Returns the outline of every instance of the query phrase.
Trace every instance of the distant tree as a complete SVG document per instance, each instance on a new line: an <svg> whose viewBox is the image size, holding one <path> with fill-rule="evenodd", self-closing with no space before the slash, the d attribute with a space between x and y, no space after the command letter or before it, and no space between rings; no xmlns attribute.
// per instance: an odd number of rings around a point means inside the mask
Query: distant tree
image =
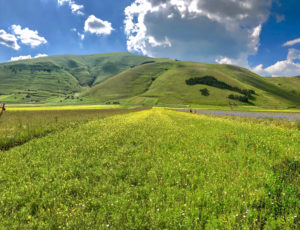
<svg viewBox="0 0 300 230"><path fill-rule="evenodd" d="M209 96L210 94L209 95L209 90L206 88L202 89L200 89L201 94L204 96Z"/></svg>
<svg viewBox="0 0 300 230"><path fill-rule="evenodd" d="M156 61L146 61L142 63L141 64L141 65L153 63Z"/></svg>
<svg viewBox="0 0 300 230"><path fill-rule="evenodd" d="M228 97L230 99L234 100L238 100L245 103L248 103L249 101L247 96L243 96L230 94Z"/></svg>
<svg viewBox="0 0 300 230"><path fill-rule="evenodd" d="M196 77L186 80L186 84L189 85L194 85L201 84L215 87L221 89L225 89L243 94L244 95L249 99L251 99L253 98L252 94L255 94L255 91L253 90L241 89L237 87L234 87L224 82L217 80L215 77L211 76L205 76L201 77Z"/></svg>

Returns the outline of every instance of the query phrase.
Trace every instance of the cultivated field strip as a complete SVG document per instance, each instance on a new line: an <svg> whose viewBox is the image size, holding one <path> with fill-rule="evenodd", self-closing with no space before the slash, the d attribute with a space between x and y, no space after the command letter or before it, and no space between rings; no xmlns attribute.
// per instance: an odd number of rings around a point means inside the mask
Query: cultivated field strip
<svg viewBox="0 0 300 230"><path fill-rule="evenodd" d="M300 113L286 112L270 112L250 111L229 111L213 110L193 109L176 109L177 111L190 112L200 114L216 115L223 116L228 116L243 117L250 118L269 119L275 119L300 121Z"/></svg>
<svg viewBox="0 0 300 230"><path fill-rule="evenodd" d="M0 152L0 228L79 229L221 229L295 229L299 226L300 196L299 169L300 131L269 127L258 124L239 123L229 120L160 109L154 109L145 111L109 117L101 120L97 120L34 140L5 152Z"/></svg>
<svg viewBox="0 0 300 230"><path fill-rule="evenodd" d="M143 110L146 108L140 107L141 108L123 109L119 108L111 109L103 107L99 110L100 106L62 106L58 107L43 107L9 108L1 118L0 123L0 151L4 151L15 146L21 145L33 139L48 135L49 133L58 132L68 128L73 128L94 119L100 119L109 116ZM97 107L99 109L93 109Z"/></svg>

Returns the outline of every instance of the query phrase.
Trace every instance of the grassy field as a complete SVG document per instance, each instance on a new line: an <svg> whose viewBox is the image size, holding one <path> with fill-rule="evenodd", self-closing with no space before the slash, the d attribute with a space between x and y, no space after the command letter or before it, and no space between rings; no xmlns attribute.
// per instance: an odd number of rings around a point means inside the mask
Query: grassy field
<svg viewBox="0 0 300 230"><path fill-rule="evenodd" d="M300 185L299 181L300 165L299 161L300 131L246 122L238 122L226 119L160 109L150 110L108 117L100 120L95 120L33 140L23 145L0 153L0 228L19 229L202 229L296 229L300 227Z"/></svg>
<svg viewBox="0 0 300 230"><path fill-rule="evenodd" d="M109 109L124 108L124 106L114 105L67 105L63 106L55 105L42 105L44 104L38 105L34 105L25 104L21 105L10 105L6 106L7 111L52 111L54 110L59 111L72 110L76 111L81 110L92 110Z"/></svg>
<svg viewBox="0 0 300 230"><path fill-rule="evenodd" d="M136 111L143 109L143 108L130 109L114 108L114 106L104 106L93 105L89 106L66 106L56 107L52 106L44 107L46 106L36 107L8 107L4 114L0 120L0 150L6 150L10 148L24 143L32 139L47 135L47 134L63 130L67 128L76 127L93 119L101 119L108 116Z"/></svg>

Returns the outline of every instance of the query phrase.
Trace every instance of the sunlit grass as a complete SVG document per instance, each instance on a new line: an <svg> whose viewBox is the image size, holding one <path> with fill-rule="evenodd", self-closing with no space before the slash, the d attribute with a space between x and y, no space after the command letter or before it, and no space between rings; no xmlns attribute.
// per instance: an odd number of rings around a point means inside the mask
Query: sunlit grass
<svg viewBox="0 0 300 230"><path fill-rule="evenodd" d="M0 227L6 228L67 229L255 229L297 229L299 223L300 194L299 169L300 131L292 130L226 119L158 109L108 117L101 120L96 120L40 138L6 152L0 152L0 191Z"/></svg>
<svg viewBox="0 0 300 230"><path fill-rule="evenodd" d="M43 111L62 110L90 110L105 109L120 108L120 106L118 105L69 105L71 106L65 105L67 106L44 106L20 107L7 107L7 111Z"/></svg>
<svg viewBox="0 0 300 230"><path fill-rule="evenodd" d="M101 119L107 116L131 112L142 109L144 108L130 109L120 109L108 107L102 107L98 106L97 109L92 109L97 106L66 106L62 107L44 107L13 108L9 108L4 113L0 120L0 151L8 149L12 147L26 142L34 138L36 138L68 128L76 127L92 119Z"/></svg>

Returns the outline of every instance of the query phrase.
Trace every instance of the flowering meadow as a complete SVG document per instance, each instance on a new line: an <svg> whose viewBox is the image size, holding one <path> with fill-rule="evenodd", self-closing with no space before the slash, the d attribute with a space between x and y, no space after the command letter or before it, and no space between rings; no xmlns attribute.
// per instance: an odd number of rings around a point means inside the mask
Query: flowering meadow
<svg viewBox="0 0 300 230"><path fill-rule="evenodd" d="M148 110L112 116L95 120L32 140L22 145L0 152L0 228L13 229L298 229L300 225L300 185L299 181L300 165L300 134L298 130L231 120L217 117L160 109Z"/></svg>
<svg viewBox="0 0 300 230"><path fill-rule="evenodd" d="M101 119L108 116L136 111L145 109L144 108L120 109L122 108L114 109L97 106L51 106L46 107L9 107L0 120L0 150L7 150L12 147L20 145L35 138L38 138L46 135L50 133L61 131L67 128L76 127L81 124L85 123L92 119Z"/></svg>

